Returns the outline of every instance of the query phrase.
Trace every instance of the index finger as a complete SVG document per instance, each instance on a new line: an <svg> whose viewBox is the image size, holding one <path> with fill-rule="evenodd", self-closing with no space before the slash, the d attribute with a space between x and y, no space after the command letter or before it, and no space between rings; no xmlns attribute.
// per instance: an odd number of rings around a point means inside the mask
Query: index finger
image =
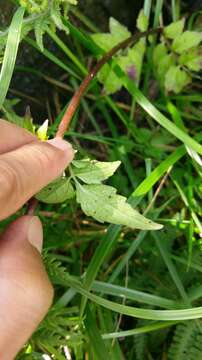
<svg viewBox="0 0 202 360"><path fill-rule="evenodd" d="M17 126L14 124L2 119L0 119L0 154L6 153L10 151L14 150L22 146L30 143L37 140L37 138L32 134L28 131L22 128Z"/></svg>

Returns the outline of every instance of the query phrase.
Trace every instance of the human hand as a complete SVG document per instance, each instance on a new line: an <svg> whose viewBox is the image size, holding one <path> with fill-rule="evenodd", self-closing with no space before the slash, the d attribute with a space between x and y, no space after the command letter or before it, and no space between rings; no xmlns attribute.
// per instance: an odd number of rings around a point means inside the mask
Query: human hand
<svg viewBox="0 0 202 360"><path fill-rule="evenodd" d="M53 296L53 290L43 265L40 254L42 248L43 234L41 222L38 217L26 215L19 218L10 225L0 237L0 360L12 360L31 335L43 318L51 304ZM29 199L42 188L55 178L60 175L73 158L73 151L71 145L59 138L46 142L38 141L36 137L24 130L4 120L0 120L0 216L1 220L16 212Z"/></svg>

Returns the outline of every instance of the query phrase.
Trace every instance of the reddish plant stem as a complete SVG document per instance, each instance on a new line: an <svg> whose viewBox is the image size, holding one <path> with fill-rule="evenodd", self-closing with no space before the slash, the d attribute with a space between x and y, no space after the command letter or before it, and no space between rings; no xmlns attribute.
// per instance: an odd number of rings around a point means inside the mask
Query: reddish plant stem
<svg viewBox="0 0 202 360"><path fill-rule="evenodd" d="M141 32L136 33L130 37L120 43L114 47L108 52L104 54L100 61L98 61L94 68L90 71L81 84L73 96L70 102L60 123L56 135L63 138L67 130L71 120L77 109L82 97L90 83L95 77L99 71L118 51L126 48L131 45L135 42L144 37L161 32L162 28L155 28L157 29L152 29L141 33Z"/></svg>
<svg viewBox="0 0 202 360"><path fill-rule="evenodd" d="M114 47L102 57L84 79L81 84L77 90L74 94L70 102L60 123L57 131L56 136L63 138L69 126L70 122L76 111L83 95L91 82L95 77L101 68L120 50L122 50L130 46L136 42L141 38L147 37L149 35L155 34L162 31L162 28L157 28L142 32L137 32L133 35L120 43ZM26 214L30 215L34 215L38 203L37 199L33 197L28 203Z"/></svg>
<svg viewBox="0 0 202 360"><path fill-rule="evenodd" d="M38 200L34 197L33 197L28 201L27 206L26 215L31 215L32 217L35 213L35 209L36 210L38 204Z"/></svg>

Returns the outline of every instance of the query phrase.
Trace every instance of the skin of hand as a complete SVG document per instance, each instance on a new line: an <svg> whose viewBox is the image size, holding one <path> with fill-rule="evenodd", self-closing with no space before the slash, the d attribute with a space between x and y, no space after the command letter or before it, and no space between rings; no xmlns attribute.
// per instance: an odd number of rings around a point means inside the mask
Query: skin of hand
<svg viewBox="0 0 202 360"><path fill-rule="evenodd" d="M45 316L52 302L53 296L53 290L43 265L40 254L43 241L43 232L41 223L38 217L26 215L19 218L8 226L6 230L0 235L0 360L12 360L23 346ZM39 141L36 137L27 131L8 122L0 119L0 220L4 219L14 213L36 193L51 181L61 174L73 158L74 152L70 144L60 138L56 138L46 142Z"/></svg>

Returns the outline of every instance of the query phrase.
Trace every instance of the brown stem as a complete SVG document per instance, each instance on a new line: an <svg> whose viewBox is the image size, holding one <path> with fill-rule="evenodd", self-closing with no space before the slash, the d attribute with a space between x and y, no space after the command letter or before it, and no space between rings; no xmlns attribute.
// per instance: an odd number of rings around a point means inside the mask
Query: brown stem
<svg viewBox="0 0 202 360"><path fill-rule="evenodd" d="M28 202L27 206L26 215L34 215L38 204L38 200L34 197L32 197Z"/></svg>
<svg viewBox="0 0 202 360"><path fill-rule="evenodd" d="M77 90L74 94L70 102L60 123L57 131L56 136L63 138L67 130L71 120L74 114L77 109L81 99L90 83L95 77L101 68L120 50L124 49L138 41L139 39L162 31L162 28L156 28L143 32L137 32L133 35L120 43L114 47L102 57L84 79L81 84ZM33 215L37 206L38 202L34 197L28 203L26 214Z"/></svg>
<svg viewBox="0 0 202 360"><path fill-rule="evenodd" d="M90 71L81 84L73 96L71 100L59 125L56 135L63 138L65 133L67 130L71 120L79 104L81 99L90 83L94 79L98 72L102 67L104 65L120 50L125 48L129 46L140 39L149 35L157 33L161 31L161 28L157 28L155 29L151 29L147 31L143 32L137 32L133 35L120 43L114 47L108 52L104 54L100 61L98 61L94 68Z"/></svg>

